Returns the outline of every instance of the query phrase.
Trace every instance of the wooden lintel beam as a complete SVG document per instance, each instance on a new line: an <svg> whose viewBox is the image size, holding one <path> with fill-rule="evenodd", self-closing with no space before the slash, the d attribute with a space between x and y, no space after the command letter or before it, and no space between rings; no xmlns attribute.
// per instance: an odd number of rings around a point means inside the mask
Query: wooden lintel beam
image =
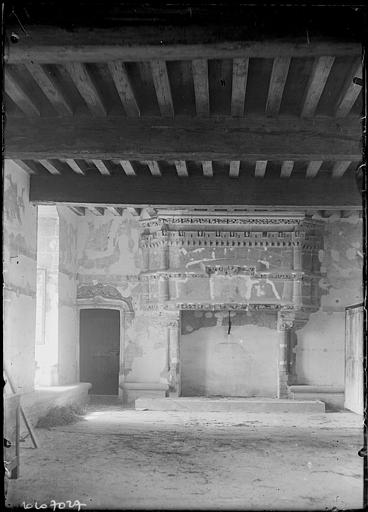
<svg viewBox="0 0 368 512"><path fill-rule="evenodd" d="M151 66L153 81L160 110L162 116L167 117L174 117L174 109L173 102L168 74L166 65L165 61L159 60L151 60Z"/></svg>
<svg viewBox="0 0 368 512"><path fill-rule="evenodd" d="M323 56L316 59L314 63L307 87L301 117L312 117L315 113L319 101L324 89L333 64L335 59L333 56Z"/></svg>
<svg viewBox="0 0 368 512"><path fill-rule="evenodd" d="M140 109L137 102L129 77L124 63L118 61L108 62L108 67L114 82L116 88L124 108L126 112L129 117L140 117Z"/></svg>
<svg viewBox="0 0 368 512"><path fill-rule="evenodd" d="M18 82L11 72L5 67L5 75L4 79L5 87L5 91L13 101L26 115L31 116L40 116L41 114L38 106L34 103L30 97L24 89Z"/></svg>
<svg viewBox="0 0 368 512"><path fill-rule="evenodd" d="M330 55L361 55L361 47L360 42L348 42L314 37L310 42L304 37L261 41L249 40L249 29L245 26L224 25L223 22L204 26L182 24L162 26L146 25L143 31L141 26L111 27L105 29L101 28L75 28L71 30L54 27L28 25L27 30L28 37L20 37L18 43L7 47L5 57L8 62L18 64L32 61L44 64L74 62L93 63L119 60L127 62L132 61L148 61L153 59L172 60L192 60L196 58L215 59L225 59L251 57L260 58L272 58L280 56L308 57ZM9 35L13 29L17 31L20 27L7 25Z"/></svg>
<svg viewBox="0 0 368 512"><path fill-rule="evenodd" d="M73 115L73 110L60 88L56 80L53 79L52 74L45 69L42 65L30 62L26 66L28 70L56 111L61 115Z"/></svg>
<svg viewBox="0 0 368 512"><path fill-rule="evenodd" d="M361 130L359 120L347 118L341 119L333 119L264 118L219 116L207 118L130 118L112 117L96 119L81 116L80 118L60 117L56 122L53 118L31 119L8 118L5 128L5 157L25 160L62 158L108 160L150 160L154 161L167 160L221 161L242 160L332 160L361 160Z"/></svg>
<svg viewBox="0 0 368 512"><path fill-rule="evenodd" d="M209 116L210 112L209 93L208 68L208 64L207 60L203 59L196 59L192 61L192 68L194 88L195 95L196 111L198 116Z"/></svg>
<svg viewBox="0 0 368 512"><path fill-rule="evenodd" d="M231 109L231 114L234 116L244 116L244 111L245 97L247 81L249 60L248 58L238 58L233 60L232 86Z"/></svg>
<svg viewBox="0 0 368 512"><path fill-rule="evenodd" d="M290 57L276 57L274 60L271 75L270 81L267 101L266 108L266 114L269 115L276 116L278 115L287 78L288 73L291 59Z"/></svg>
<svg viewBox="0 0 368 512"><path fill-rule="evenodd" d="M85 102L92 115L98 117L103 117L107 114L98 90L97 89L92 77L84 64L77 62L71 62L66 64L66 67L74 83Z"/></svg>
<svg viewBox="0 0 368 512"><path fill-rule="evenodd" d="M223 175L214 175L210 180L204 176L192 176L185 180L173 173L159 177L145 175L133 177L123 175L106 178L102 176L51 176L31 175L30 180L30 200L38 204L59 203L105 205L131 206L141 208L148 207L193 206L197 207L215 205L251 208L309 208L326 209L330 208L343 209L361 209L361 196L353 176L348 174L339 179L332 179L328 176L321 175L309 181L303 177L295 177L285 180L272 176L261 180L247 174L241 175L235 180Z"/></svg>

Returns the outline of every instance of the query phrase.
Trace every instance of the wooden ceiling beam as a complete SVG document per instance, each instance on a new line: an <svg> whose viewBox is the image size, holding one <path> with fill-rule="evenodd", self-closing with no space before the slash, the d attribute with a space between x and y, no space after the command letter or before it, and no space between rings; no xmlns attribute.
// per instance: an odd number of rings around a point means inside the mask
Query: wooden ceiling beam
<svg viewBox="0 0 368 512"><path fill-rule="evenodd" d="M238 58L233 60L232 87L231 108L231 112L232 116L244 116L244 110L245 98L247 82L249 59L247 58Z"/></svg>
<svg viewBox="0 0 368 512"><path fill-rule="evenodd" d="M194 89L195 94L196 110L198 116L209 116L210 112L209 95L208 67L208 62L204 59L196 59L192 61L192 66Z"/></svg>
<svg viewBox="0 0 368 512"><path fill-rule="evenodd" d="M109 176L110 174L110 172L106 165L102 160L94 159L92 161L102 175Z"/></svg>
<svg viewBox="0 0 368 512"><path fill-rule="evenodd" d="M42 65L30 62L26 66L28 70L43 92L55 110L61 115L73 115L73 110L60 88L56 80L54 80L52 76Z"/></svg>
<svg viewBox="0 0 368 512"><path fill-rule="evenodd" d="M213 172L212 161L202 161L202 166L203 176L207 177L211 177L213 176Z"/></svg>
<svg viewBox="0 0 368 512"><path fill-rule="evenodd" d="M89 205L88 208L91 212L92 213L97 216L103 216L105 212L105 208L101 207L98 207Z"/></svg>
<svg viewBox="0 0 368 512"><path fill-rule="evenodd" d="M178 160L174 162L176 169L178 177L179 176L183 177L187 177L188 175L188 173L186 161L180 160Z"/></svg>
<svg viewBox="0 0 368 512"><path fill-rule="evenodd" d="M294 165L294 161L290 160L288 160L283 162L281 167L280 176L282 178L288 178L290 177L293 170Z"/></svg>
<svg viewBox="0 0 368 512"><path fill-rule="evenodd" d="M14 163L28 174L30 175L32 174L36 174L34 170L28 165L24 162L22 160L14 159L13 161Z"/></svg>
<svg viewBox="0 0 368 512"><path fill-rule="evenodd" d="M174 108L169 79L166 64L166 62L161 60L154 60L150 62L151 68L153 81L160 110L162 116L167 117L174 117Z"/></svg>
<svg viewBox="0 0 368 512"><path fill-rule="evenodd" d="M269 115L276 116L278 115L286 82L290 64L291 58L289 57L276 57L274 60L271 75L270 81L267 101L266 108L266 114Z"/></svg>
<svg viewBox="0 0 368 512"><path fill-rule="evenodd" d="M85 214L85 207L69 206L69 209L74 213L79 216L84 216Z"/></svg>
<svg viewBox="0 0 368 512"><path fill-rule="evenodd" d="M146 25L143 31L141 26L124 26L123 31L120 27L98 28L75 28L71 30L55 27L27 25L28 37L20 37L18 43L6 48L6 61L10 63L25 64L31 61L44 64L74 62L93 63L119 60L124 62L147 61L155 59L168 60L192 60L197 58L212 59L225 59L251 57L255 58L296 57L315 57L333 54L344 56L361 54L361 46L359 42L352 42L314 37L310 42L306 38L284 39L268 39L264 41L249 40L249 31L247 27L217 23L204 26L192 25ZM20 26L7 26L7 32L18 31Z"/></svg>
<svg viewBox="0 0 368 512"><path fill-rule="evenodd" d="M77 162L73 159L65 159L65 161L76 174L80 174L84 176L85 172Z"/></svg>
<svg viewBox="0 0 368 512"><path fill-rule="evenodd" d="M103 117L107 115L106 111L99 93L89 72L84 64L77 62L68 62L65 66L78 90L85 102L92 115L98 117Z"/></svg>
<svg viewBox="0 0 368 512"><path fill-rule="evenodd" d="M345 81L342 91L338 100L336 109L335 114L336 117L344 117L348 115L350 111L362 90L362 86L353 82L354 77L362 78L362 62L360 57L353 64L350 72Z"/></svg>
<svg viewBox="0 0 368 512"><path fill-rule="evenodd" d="M237 177L239 176L240 166L240 161L236 160L237 161L231 161L230 163L229 176L232 177Z"/></svg>
<svg viewBox="0 0 368 512"><path fill-rule="evenodd" d="M335 59L333 56L322 56L314 60L313 68L308 83L302 111L302 117L311 117L314 115L325 86L333 64Z"/></svg>
<svg viewBox="0 0 368 512"><path fill-rule="evenodd" d="M332 177L335 178L341 178L344 174L350 165L351 163L351 161L342 161L340 162L336 162L334 165L332 172Z"/></svg>
<svg viewBox="0 0 368 512"><path fill-rule="evenodd" d="M4 79L5 85L5 91L8 95L13 101L26 115L31 116L40 116L41 114L39 109L13 75L9 69L5 68L5 75Z"/></svg>
<svg viewBox="0 0 368 512"><path fill-rule="evenodd" d="M57 175L61 174L60 170L56 168L54 164L49 161L45 159L41 159L40 158L39 163L48 170L50 174Z"/></svg>
<svg viewBox="0 0 368 512"><path fill-rule="evenodd" d="M312 180L307 180L303 177L292 177L287 180L282 180L277 176L268 176L261 180L253 176L244 174L233 180L224 175L215 175L210 179L204 176L195 176L185 179L173 174L168 174L158 178L153 176L145 175L134 178L123 175L106 178L102 176L79 176L75 175L53 176L31 175L30 180L30 200L38 204L60 203L126 206L142 208L147 207L194 206L199 207L213 205L248 208L266 208L327 209L331 208L342 209L360 209L362 204L361 197L353 175L349 174L335 180L328 176L321 175Z"/></svg>
<svg viewBox="0 0 368 512"><path fill-rule="evenodd" d="M122 214L122 208L113 207L109 206L107 206L106 209L108 212L115 216L121 216Z"/></svg>
<svg viewBox="0 0 368 512"><path fill-rule="evenodd" d="M157 161L145 161L144 163L147 165L153 177L154 176L161 176L161 172Z"/></svg>
<svg viewBox="0 0 368 512"><path fill-rule="evenodd" d="M258 160L257 162L256 160L255 171L255 177L259 178L263 178L265 174L267 165L267 160Z"/></svg>
<svg viewBox="0 0 368 512"><path fill-rule="evenodd" d="M130 161L128 160L120 160L120 164L124 170L125 174L129 176L135 176L136 174L134 169Z"/></svg>
<svg viewBox="0 0 368 512"><path fill-rule="evenodd" d="M112 77L119 96L127 115L130 117L140 117L140 109L137 102L129 77L124 63L119 61L114 61L112 62L108 62L108 67Z"/></svg>
<svg viewBox="0 0 368 512"><path fill-rule="evenodd" d="M312 161L308 163L308 166L306 172L306 178L312 178L316 177L322 165L323 161Z"/></svg>
<svg viewBox="0 0 368 512"><path fill-rule="evenodd" d="M290 118L262 118L220 116L205 118L174 117L174 119L158 117L154 118L123 118L111 117L98 119L82 116L78 118L61 117L56 121L50 118L34 119L8 118L5 128L5 157L24 160L61 158L108 160L187 160L201 161L262 160L313 160L361 160L361 132L359 120L347 118L338 120L329 118L308 119Z"/></svg>

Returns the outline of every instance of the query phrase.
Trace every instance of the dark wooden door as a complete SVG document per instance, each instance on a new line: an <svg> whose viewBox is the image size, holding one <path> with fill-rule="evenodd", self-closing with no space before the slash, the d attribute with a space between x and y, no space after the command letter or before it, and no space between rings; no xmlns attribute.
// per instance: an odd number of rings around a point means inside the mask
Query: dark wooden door
<svg viewBox="0 0 368 512"><path fill-rule="evenodd" d="M92 385L91 393L98 395L117 395L119 382L119 360L120 338L120 311L111 309L85 309L80 311L80 380L84 382L90 382Z"/></svg>

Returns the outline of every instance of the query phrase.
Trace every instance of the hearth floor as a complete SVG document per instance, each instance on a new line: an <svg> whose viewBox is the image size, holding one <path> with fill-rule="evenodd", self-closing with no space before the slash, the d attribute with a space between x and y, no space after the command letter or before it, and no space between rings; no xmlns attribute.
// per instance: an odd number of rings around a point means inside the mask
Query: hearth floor
<svg viewBox="0 0 368 512"><path fill-rule="evenodd" d="M118 405L94 405L90 406L85 416L77 423L48 430L36 429L40 444L40 449L21 447L21 471L19 479L10 481L7 504L12 507L24 504L50 504L51 500L64 503L68 500L77 500L86 505L80 510L97 509L130 509L291 510L361 509L363 488L363 460L356 454L362 446L362 417L348 412L311 414L261 414L237 412L140 411L123 409Z"/></svg>

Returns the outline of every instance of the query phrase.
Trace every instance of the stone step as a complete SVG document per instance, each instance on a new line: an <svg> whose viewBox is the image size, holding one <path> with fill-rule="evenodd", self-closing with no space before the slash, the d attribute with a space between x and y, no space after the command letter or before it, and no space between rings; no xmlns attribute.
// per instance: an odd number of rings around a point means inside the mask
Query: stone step
<svg viewBox="0 0 368 512"><path fill-rule="evenodd" d="M135 400L135 406L136 410L175 411L220 412L228 412L237 411L253 413L318 413L325 413L325 404L318 400L299 400L279 399L257 398L218 398L196 397L166 398L157 398L143 397Z"/></svg>

